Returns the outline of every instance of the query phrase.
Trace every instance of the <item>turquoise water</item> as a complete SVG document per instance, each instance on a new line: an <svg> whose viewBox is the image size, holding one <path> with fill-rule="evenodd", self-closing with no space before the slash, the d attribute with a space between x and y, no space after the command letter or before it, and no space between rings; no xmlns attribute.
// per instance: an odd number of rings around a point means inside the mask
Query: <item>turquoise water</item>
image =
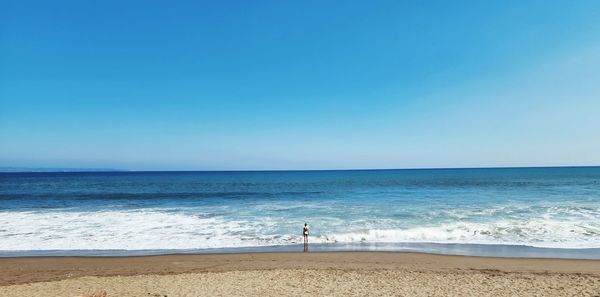
<svg viewBox="0 0 600 297"><path fill-rule="evenodd" d="M506 247L521 247L513 253L526 251L527 256L545 255L549 252L574 251L592 258L600 255L600 167L571 168L446 169L412 170L230 172L107 172L83 173L0 173L0 254L9 255L54 253L67 254L89 253L96 254L144 254L168 252L257 250L294 250L301 241L302 225L306 222L311 226L311 242L315 249L328 250L346 249L357 250L410 250L464 254L507 255Z"/></svg>

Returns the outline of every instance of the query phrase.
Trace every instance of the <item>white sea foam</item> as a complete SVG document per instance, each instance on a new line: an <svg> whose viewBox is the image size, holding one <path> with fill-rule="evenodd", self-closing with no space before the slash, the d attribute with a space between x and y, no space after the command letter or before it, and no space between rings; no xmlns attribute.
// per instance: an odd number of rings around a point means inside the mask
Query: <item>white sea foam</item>
<svg viewBox="0 0 600 297"><path fill-rule="evenodd" d="M265 221L253 226L241 221L226 221L220 218L155 211L101 211L97 212L24 212L4 213L0 218L0 250L65 250L88 249L122 249L131 250L154 249L181 249L250 246L264 245L267 239L252 235L253 228L269 229Z"/></svg>
<svg viewBox="0 0 600 297"><path fill-rule="evenodd" d="M211 215L199 212L158 209L137 209L139 210L86 212L68 211L13 211L0 213L0 250L6 251L27 250L61 250L116 249L135 250L158 249L189 249L247 247L294 244L301 242L295 223L284 216L278 217L256 214L252 216ZM461 214L457 220L435 223L430 222L417 227L404 227L389 218L339 218L319 217L322 224L313 226L312 243L412 243L421 242L444 243L511 244L541 247L574 248L600 248L600 222L597 208L556 208L548 207L544 212L528 216L499 216L483 221L468 221L464 219L473 213Z"/></svg>
<svg viewBox="0 0 600 297"><path fill-rule="evenodd" d="M414 243L422 242L437 243L490 244L524 245L536 247L567 248L600 248L600 226L584 226L580 224L569 224L561 222L545 221L533 221L522 223L514 222L499 222L490 224L472 223L455 223L429 227L421 227L405 229L375 229L320 236L318 241L326 243Z"/></svg>

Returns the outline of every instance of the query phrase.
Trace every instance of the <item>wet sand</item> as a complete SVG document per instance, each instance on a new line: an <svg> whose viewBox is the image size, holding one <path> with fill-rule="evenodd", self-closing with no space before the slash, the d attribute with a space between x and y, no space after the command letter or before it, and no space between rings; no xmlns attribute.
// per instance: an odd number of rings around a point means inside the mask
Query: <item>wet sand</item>
<svg viewBox="0 0 600 297"><path fill-rule="evenodd" d="M0 296L82 296L86 294L106 292L107 296L287 296L302 294L314 296L379 296L383 295L410 296L600 296L600 260L571 260L475 257L389 252L321 252L317 253L258 253L236 254L172 255L138 257L38 257L0 258Z"/></svg>

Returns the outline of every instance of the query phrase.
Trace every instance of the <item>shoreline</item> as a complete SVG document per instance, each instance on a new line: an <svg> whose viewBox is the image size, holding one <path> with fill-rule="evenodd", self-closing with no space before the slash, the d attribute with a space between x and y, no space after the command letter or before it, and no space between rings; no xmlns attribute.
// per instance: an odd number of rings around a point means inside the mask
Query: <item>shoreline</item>
<svg viewBox="0 0 600 297"><path fill-rule="evenodd" d="M600 260L575 259L521 258L445 255L417 252L352 251L348 252L330 251L321 252L270 252L203 254L177 254L138 256L107 256L97 257L75 256L8 257L0 258L0 286L61 280L89 276L101 277L147 275L171 275L176 274L281 269L331 269L354 270L368 269L379 270L402 269L414 271L442 271L453 270L476 271L493 271L504 273L583 274L600 277Z"/></svg>
<svg viewBox="0 0 600 297"><path fill-rule="evenodd" d="M415 242L411 243L371 243L367 244L325 243L310 243L310 252L382 252L405 253L416 253L478 257L521 258L564 259L600 260L600 248L570 248L538 247L523 245L499 244L446 243ZM171 255L233 254L256 253L298 252L303 250L303 244L291 244L285 245L241 247L221 248L184 249L157 249L135 250L112 249L96 250L92 249L84 250L32 250L0 251L0 258L33 257L121 257L144 256Z"/></svg>
<svg viewBox="0 0 600 297"><path fill-rule="evenodd" d="M294 295L327 296L460 296L470 295L481 296L582 296L597 297L600 293L600 260L479 257L431 254L408 252L287 252L220 254L187 254L117 257L30 257L0 258L0 296L10 297L25 296L109 296L170 296L290 296Z"/></svg>

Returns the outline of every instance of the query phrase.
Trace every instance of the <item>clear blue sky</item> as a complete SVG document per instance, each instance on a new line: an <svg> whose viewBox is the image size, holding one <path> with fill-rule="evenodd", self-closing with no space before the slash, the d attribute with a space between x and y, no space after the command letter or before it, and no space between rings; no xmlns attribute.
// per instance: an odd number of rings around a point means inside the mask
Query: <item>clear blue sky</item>
<svg viewBox="0 0 600 297"><path fill-rule="evenodd" d="M143 1L7 1L0 3L0 166L49 167L103 167L145 170L388 168L501 166L600 165L600 1Z"/></svg>

